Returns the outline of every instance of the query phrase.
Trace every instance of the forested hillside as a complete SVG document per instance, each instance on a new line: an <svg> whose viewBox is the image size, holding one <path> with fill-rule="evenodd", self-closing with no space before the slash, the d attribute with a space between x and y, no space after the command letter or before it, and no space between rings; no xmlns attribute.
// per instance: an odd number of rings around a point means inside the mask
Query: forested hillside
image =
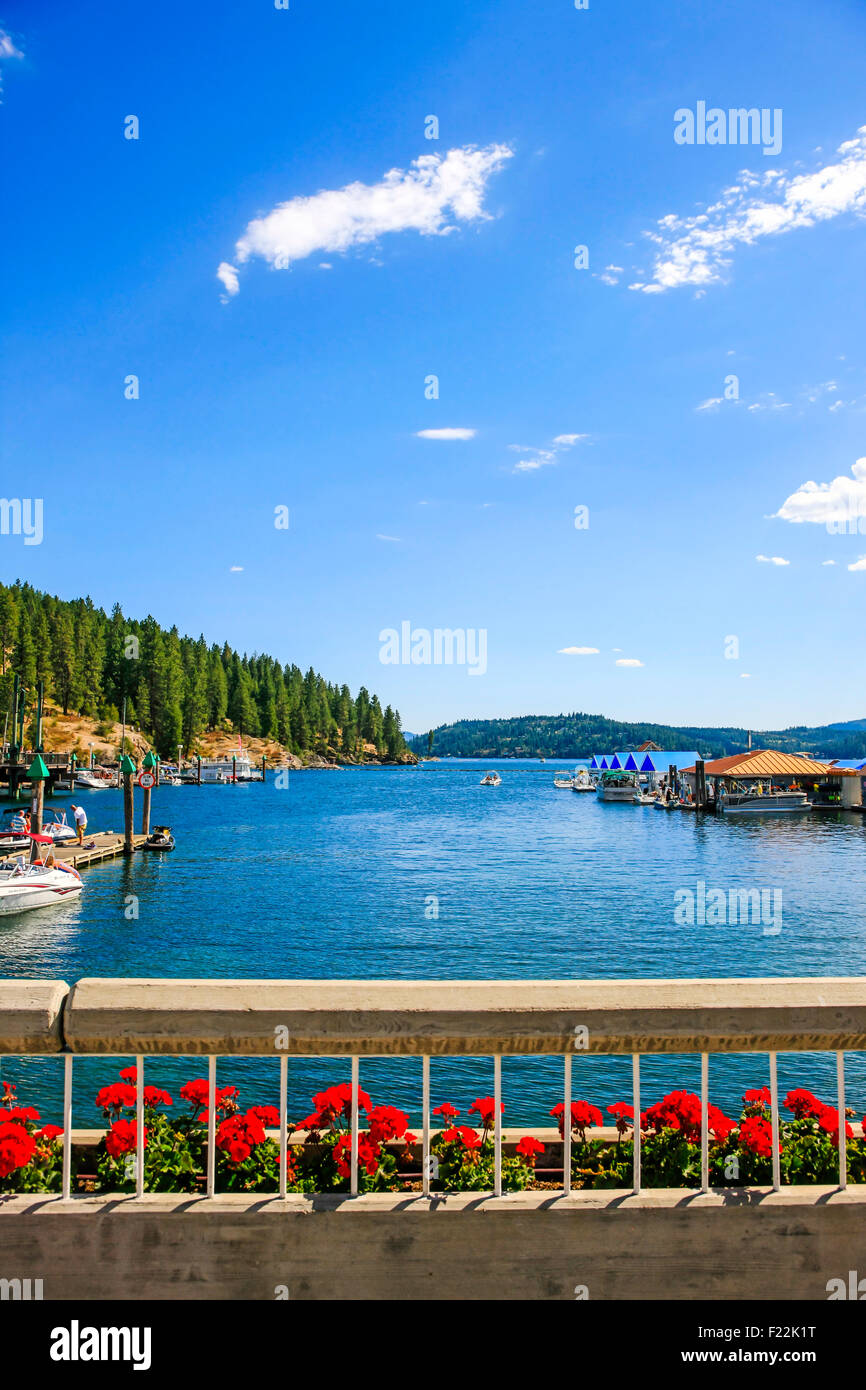
<svg viewBox="0 0 866 1390"><path fill-rule="evenodd" d="M0 698L4 715L10 706L13 672L27 689L28 716L35 707L36 682L44 680L46 695L66 713L73 711L108 724L119 719L125 698L127 724L143 730L163 757L173 756L179 743L190 753L203 731L218 729L248 737L272 738L294 753L334 754L360 759L371 755L391 759L406 753L399 714L362 687L354 698L347 685L331 684L310 668L307 672L266 655L241 655L227 646L179 635L177 628L164 629L150 616L142 620L126 618L117 604L109 616L87 598L64 601L19 582L11 586L0 585Z"/></svg>
<svg viewBox="0 0 866 1390"><path fill-rule="evenodd" d="M504 719L461 721L433 730L433 754L440 756L486 757L541 757L586 758L595 754L634 748L649 740L668 750L696 750L708 759L746 750L749 732L741 728L720 728L621 722L583 712L550 716L526 716ZM797 727L779 731L752 731L752 747L767 747L789 752L807 752L819 756L846 758L866 756L866 721L851 721L846 724L822 726L817 728ZM414 738L410 747L420 756L428 753L429 733Z"/></svg>

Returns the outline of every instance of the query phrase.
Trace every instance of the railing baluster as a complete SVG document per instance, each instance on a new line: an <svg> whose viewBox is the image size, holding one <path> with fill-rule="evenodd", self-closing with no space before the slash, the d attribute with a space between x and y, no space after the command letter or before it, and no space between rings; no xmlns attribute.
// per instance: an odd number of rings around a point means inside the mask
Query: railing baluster
<svg viewBox="0 0 866 1390"><path fill-rule="evenodd" d="M426 1198L430 1195L430 1085L430 1055L424 1055L422 1061L422 1193Z"/></svg>
<svg viewBox="0 0 866 1390"><path fill-rule="evenodd" d="M137 1056L136 1063L136 1197L142 1197L144 1192L144 1056Z"/></svg>
<svg viewBox="0 0 866 1390"><path fill-rule="evenodd" d="M63 1123L64 1128L63 1141L62 1174L62 1197L65 1201L71 1197L71 1155L72 1145L71 1140L73 1057L72 1053L67 1053L64 1058L64 1100Z"/></svg>
<svg viewBox="0 0 866 1390"><path fill-rule="evenodd" d="M709 1155L708 1150L709 1142L708 1097L708 1053L701 1053L701 1190L706 1194L709 1190Z"/></svg>
<svg viewBox="0 0 866 1390"><path fill-rule="evenodd" d="M563 1122L563 1191L566 1196L571 1194L571 1116L572 1094L572 1053L566 1053L564 1059L564 1099Z"/></svg>
<svg viewBox="0 0 866 1390"><path fill-rule="evenodd" d="M350 1191L352 1196L357 1196L359 1189L358 1166L359 1132L359 1056L353 1056L351 1060L351 1127L350 1150Z"/></svg>
<svg viewBox="0 0 866 1390"><path fill-rule="evenodd" d="M777 1055L774 1051L769 1056L771 1103L771 1134L773 1187L774 1191L780 1191L781 1185L779 1140L779 1134L780 1130L778 1096Z"/></svg>
<svg viewBox="0 0 866 1390"><path fill-rule="evenodd" d="M633 1089L633 1189L635 1196L641 1193L641 1150L640 1093L640 1056L637 1052L632 1057Z"/></svg>
<svg viewBox="0 0 866 1390"><path fill-rule="evenodd" d="M494 1196L502 1196L502 1134L501 1111L501 1056L497 1054L494 1058Z"/></svg>
<svg viewBox="0 0 866 1390"><path fill-rule="evenodd" d="M288 1069L288 1058L285 1054L280 1059L280 1164L279 1197L284 1200L287 1196L287 1164L288 1152L287 1099Z"/></svg>
<svg viewBox="0 0 866 1390"><path fill-rule="evenodd" d="M216 1136L216 1056L208 1056L208 1131L207 1170L207 1178L206 1193L208 1198L213 1198L215 1194Z"/></svg>
<svg viewBox="0 0 866 1390"><path fill-rule="evenodd" d="M837 1086L838 1108L839 1136L838 1148L839 1152L839 1188L844 1191L847 1187L847 1148L845 1099L844 1051L837 1051L836 1057L837 1065Z"/></svg>

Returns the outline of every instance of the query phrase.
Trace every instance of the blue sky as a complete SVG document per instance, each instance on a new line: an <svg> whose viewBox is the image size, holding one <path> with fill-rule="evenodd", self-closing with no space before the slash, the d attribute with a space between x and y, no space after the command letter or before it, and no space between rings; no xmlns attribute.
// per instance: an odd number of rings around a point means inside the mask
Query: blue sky
<svg viewBox="0 0 866 1390"><path fill-rule="evenodd" d="M43 543L0 535L0 575L158 620L376 689L414 731L451 718L581 709L627 718L769 727L863 716L865 574L866 534L829 534L826 521L866 500L866 371L864 324L866 175L863 5L733 0L724 6L596 0L581 12L568 0L358 4L296 0L283 12L266 2L130 6L30 3L0 6L0 134L4 171L1 453L5 494L44 498ZM380 632L403 623L487 631L487 671L380 663ZM759 144L677 144L674 113L698 104L782 111L782 150L768 157ZM451 428L473 432L463 439L418 437ZM139 139L124 139L126 116L139 117ZM274 527L276 506L290 508L289 530ZM124 399L128 375L139 377L139 400ZM429 375L439 377L439 399L424 398ZM428 115L439 119L438 140L424 138ZM587 529L574 528L576 506L589 508ZM588 268L574 267L577 245L588 247ZM738 638L739 660L725 658L727 638Z"/></svg>

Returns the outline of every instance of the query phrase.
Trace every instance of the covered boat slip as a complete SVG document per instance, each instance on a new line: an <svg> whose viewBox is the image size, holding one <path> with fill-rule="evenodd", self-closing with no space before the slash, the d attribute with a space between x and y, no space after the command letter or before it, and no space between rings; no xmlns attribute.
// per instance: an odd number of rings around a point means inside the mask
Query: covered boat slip
<svg viewBox="0 0 866 1390"><path fill-rule="evenodd" d="M787 754L772 750L753 750L685 768L681 774L686 796L694 802L722 814L750 815L774 813L795 813L817 809L863 810L863 768L822 762L800 754ZM702 785L706 796L701 796Z"/></svg>

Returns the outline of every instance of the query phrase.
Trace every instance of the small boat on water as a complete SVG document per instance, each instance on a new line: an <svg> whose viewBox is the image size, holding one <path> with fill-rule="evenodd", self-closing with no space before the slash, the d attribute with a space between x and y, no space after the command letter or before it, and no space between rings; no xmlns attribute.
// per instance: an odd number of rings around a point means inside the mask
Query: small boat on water
<svg viewBox="0 0 866 1390"><path fill-rule="evenodd" d="M572 779L572 790L576 792L591 792L596 791L596 785L592 780L586 767L577 768Z"/></svg>
<svg viewBox="0 0 866 1390"><path fill-rule="evenodd" d="M574 785L574 778L565 774L556 774L554 778L554 786L559 789L573 789Z"/></svg>
<svg viewBox="0 0 866 1390"><path fill-rule="evenodd" d="M481 780L479 785L484 786L499 786L502 780L500 776L497 772L488 772Z"/></svg>
<svg viewBox="0 0 866 1390"><path fill-rule="evenodd" d="M50 847L52 843L48 836L29 836L30 840L48 847L44 860L38 859L31 864L25 864L21 856L16 862L0 865L0 915L4 916L55 904L78 896L82 890L81 877L72 866L55 861Z"/></svg>
<svg viewBox="0 0 866 1390"><path fill-rule="evenodd" d="M772 786L767 789L760 787L730 792L723 788L720 792L717 809L720 814L731 815L746 815L802 812L811 810L812 804L809 800L806 792L794 789L778 790Z"/></svg>
<svg viewBox="0 0 866 1390"><path fill-rule="evenodd" d="M619 770L603 772L598 784L597 790L600 800L630 804L638 804L640 792L636 773Z"/></svg>
<svg viewBox="0 0 866 1390"><path fill-rule="evenodd" d="M108 789L114 785L114 778L106 769L96 766L89 768L77 768L75 774L75 789L89 789L93 790Z"/></svg>
<svg viewBox="0 0 866 1390"><path fill-rule="evenodd" d="M175 841L170 828L166 826L155 826L153 831L145 841L142 847L144 850L169 852L175 850Z"/></svg>

